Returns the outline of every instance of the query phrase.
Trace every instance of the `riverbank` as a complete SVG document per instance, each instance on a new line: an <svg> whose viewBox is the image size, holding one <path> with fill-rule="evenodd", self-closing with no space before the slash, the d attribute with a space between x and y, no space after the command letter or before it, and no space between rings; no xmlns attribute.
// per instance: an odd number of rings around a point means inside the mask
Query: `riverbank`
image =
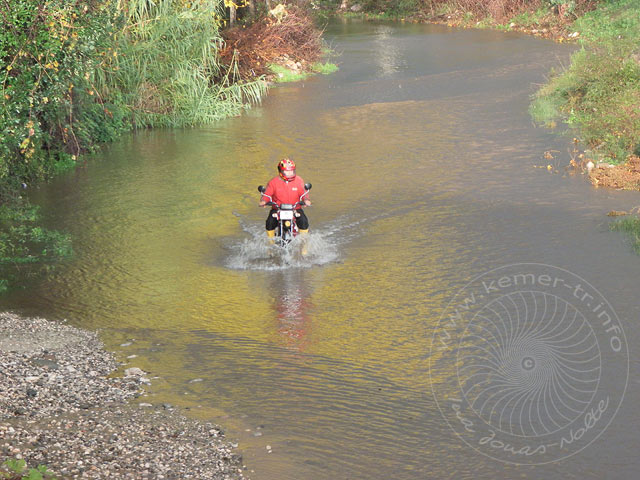
<svg viewBox="0 0 640 480"><path fill-rule="evenodd" d="M127 367L123 376L112 376L120 366L113 354L105 351L96 333L41 319L23 318L10 313L0 313L0 465L9 459L24 460L28 469L43 465L58 478L131 479L146 478L243 479L241 459L233 445L226 440L220 427L186 417L170 405L153 405L146 403L132 403L142 392L149 381L141 370Z"/></svg>
<svg viewBox="0 0 640 480"><path fill-rule="evenodd" d="M505 31L516 31L557 41L576 43L581 47L572 57L570 65L565 69L550 72L548 81L536 94L531 106L531 113L535 121L550 128L569 131L581 147L571 160L570 167L586 173L593 185L636 190L640 190L640 173L635 165L640 152L640 14L640 4L635 0L541 0L524 3L516 0L443 0L411 1L395 4L381 0L372 2L343 1L335 3L338 12L370 18L384 18L434 23L463 28L487 28Z"/></svg>

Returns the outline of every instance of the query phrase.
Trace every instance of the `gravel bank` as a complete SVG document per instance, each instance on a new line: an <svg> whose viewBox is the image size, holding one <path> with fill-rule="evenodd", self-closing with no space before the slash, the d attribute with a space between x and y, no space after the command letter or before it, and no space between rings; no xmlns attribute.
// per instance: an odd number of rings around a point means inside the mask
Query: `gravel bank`
<svg viewBox="0 0 640 480"><path fill-rule="evenodd" d="M104 350L95 333L41 319L28 319L7 313L0 313L0 464L8 458L23 458L31 468L43 463L60 478L125 479L242 479L241 459L224 437L219 427L185 417L168 405L128 404L129 399L139 396L141 386L149 381L139 369L127 369L125 377L107 378L118 366L114 356Z"/></svg>

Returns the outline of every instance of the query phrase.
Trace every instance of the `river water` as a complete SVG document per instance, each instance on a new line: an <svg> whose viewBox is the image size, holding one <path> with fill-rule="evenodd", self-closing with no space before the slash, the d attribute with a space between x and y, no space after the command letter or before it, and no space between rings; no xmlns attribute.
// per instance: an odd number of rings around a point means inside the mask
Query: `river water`
<svg viewBox="0 0 640 480"><path fill-rule="evenodd" d="M240 447L252 479L579 478L632 478L640 466L637 451L639 422L632 405L638 400L638 259L619 234L608 231L607 211L635 207L638 194L596 189L564 171L571 141L533 125L527 112L529 98L551 68L567 62L571 48L516 34L452 29L441 26L346 22L329 25L325 36L339 56L340 72L274 88L263 104L241 116L201 129L142 132L119 141L75 170L30 193L50 226L73 234L75 257L48 276L2 298L0 307L97 330L119 357L155 376L147 401L188 407L195 416L222 424ZM300 176L313 183L309 255L273 253L262 238L265 211L257 208L257 185L267 183L281 155L296 159ZM442 322L474 292L479 299L473 314L453 326L456 343L433 351L432 338L442 341ZM606 318L584 308L597 302L624 332L604 330ZM540 449L534 454L504 453L507 441Z"/></svg>

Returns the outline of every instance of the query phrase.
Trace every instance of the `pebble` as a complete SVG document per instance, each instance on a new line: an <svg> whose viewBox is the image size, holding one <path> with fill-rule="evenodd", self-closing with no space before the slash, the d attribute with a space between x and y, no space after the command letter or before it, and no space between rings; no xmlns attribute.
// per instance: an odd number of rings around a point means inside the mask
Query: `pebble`
<svg viewBox="0 0 640 480"><path fill-rule="evenodd" d="M10 313L0 313L0 455L24 459L30 469L45 464L58 478L109 479L127 479L150 478L233 480L243 479L241 458L234 450L234 445L226 441L220 427L183 416L179 410L168 405L132 404L130 400L140 396L140 377L146 381L143 370L132 367L135 373L124 377L109 377L120 366L112 353L105 351L96 333L41 319L23 318Z"/></svg>

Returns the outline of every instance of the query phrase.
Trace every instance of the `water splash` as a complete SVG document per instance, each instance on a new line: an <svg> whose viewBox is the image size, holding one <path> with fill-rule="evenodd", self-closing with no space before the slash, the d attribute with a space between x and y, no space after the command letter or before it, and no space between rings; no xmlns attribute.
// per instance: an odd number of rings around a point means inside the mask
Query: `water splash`
<svg viewBox="0 0 640 480"><path fill-rule="evenodd" d="M245 228L250 237L230 246L231 253L226 262L227 268L242 270L278 270L292 268L308 268L333 262L339 258L337 244L332 239L331 233L321 232L311 232L304 237L298 236L286 247L282 247L270 244L263 230L256 228Z"/></svg>

